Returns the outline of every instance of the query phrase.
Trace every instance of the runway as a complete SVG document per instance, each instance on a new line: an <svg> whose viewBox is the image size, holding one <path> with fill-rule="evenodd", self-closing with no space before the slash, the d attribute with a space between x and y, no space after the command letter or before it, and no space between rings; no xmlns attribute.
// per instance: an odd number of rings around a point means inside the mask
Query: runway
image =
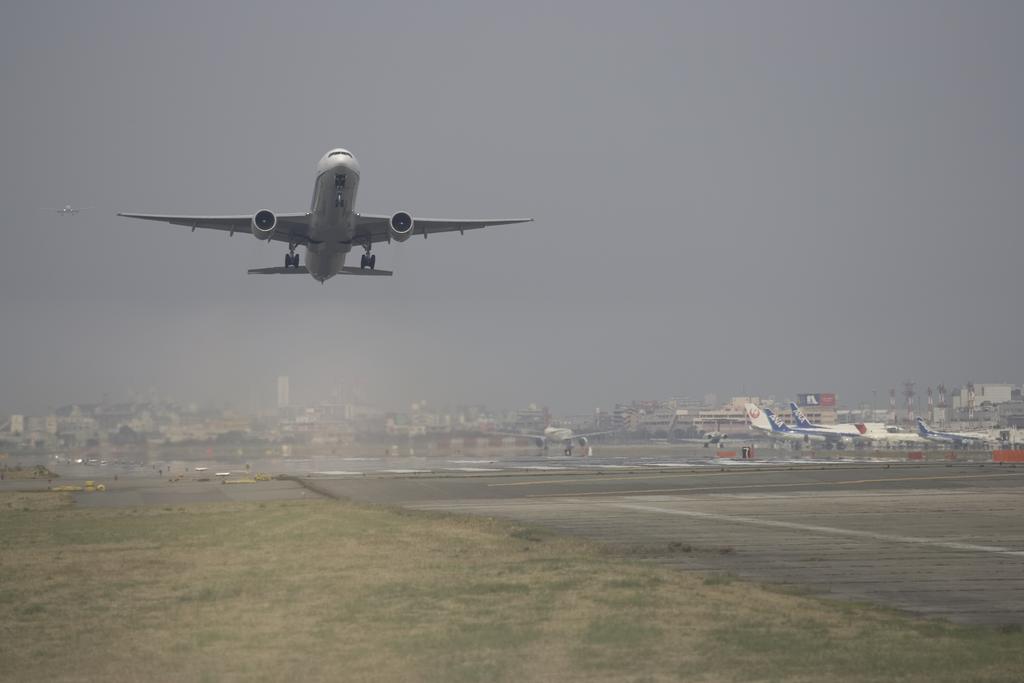
<svg viewBox="0 0 1024 683"><path fill-rule="evenodd" d="M426 510L478 514L515 520L610 544L618 550L645 560L669 564L683 570L720 573L786 586L815 595L861 601L965 623L1024 624L1024 468L987 465L856 465L850 464L690 470L683 472L609 472L600 470L539 473L428 474L349 477L311 477L306 482L328 495Z"/></svg>
<svg viewBox="0 0 1024 683"><path fill-rule="evenodd" d="M689 571L724 575L785 586L815 595L868 602L965 623L1024 624L1024 467L976 462L882 462L857 454L823 457L780 453L755 461L718 461L704 451L671 458L662 453L567 458L518 455L510 457L424 456L291 459L253 463L252 470L291 476L292 480L233 486L201 481L180 462L170 466L185 478L172 482L154 475L154 465L123 471L120 480L112 480L112 467L77 468L107 483L107 492L74 494L79 506L185 505L190 503L308 498L316 493L377 504L506 518L605 543L616 552ZM0 482L0 491L45 488L48 482ZM61 483L73 483L76 468L63 466ZM246 470L236 462L229 467L237 474Z"/></svg>

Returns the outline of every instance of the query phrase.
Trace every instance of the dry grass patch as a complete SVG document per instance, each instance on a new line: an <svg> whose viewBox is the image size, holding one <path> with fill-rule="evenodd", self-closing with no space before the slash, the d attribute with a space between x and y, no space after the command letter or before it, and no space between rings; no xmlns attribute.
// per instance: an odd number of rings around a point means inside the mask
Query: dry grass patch
<svg viewBox="0 0 1024 683"><path fill-rule="evenodd" d="M181 508L24 510L0 506L0 661L11 680L543 680L888 680L929 681L1024 679L1024 635L992 629L970 629L911 619L882 611L791 595L733 580L707 579L617 556L590 544L495 520L412 513L321 500L252 504L216 504Z"/></svg>

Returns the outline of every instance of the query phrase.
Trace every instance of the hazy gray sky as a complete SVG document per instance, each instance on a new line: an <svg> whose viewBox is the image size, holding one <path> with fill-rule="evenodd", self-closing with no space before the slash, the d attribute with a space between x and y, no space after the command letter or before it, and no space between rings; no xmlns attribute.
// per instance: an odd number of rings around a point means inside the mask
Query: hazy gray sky
<svg viewBox="0 0 1024 683"><path fill-rule="evenodd" d="M412 400L516 406L535 400L559 411L585 411L623 399L706 393L837 391L844 402L870 398L909 377L922 384L1021 380L1024 182L1023 3L920 2L486 3L31 2L5 7L0 35L0 415L154 387L180 399L272 400L276 374L290 374L296 400L319 397L335 385L358 384L366 397L382 406L403 406ZM377 263L398 272L394 279L251 277L245 269L281 263L283 245L113 217L116 210L218 213L307 210L318 157L335 145L352 149L363 168L357 210L443 217L535 216L533 224L382 246ZM69 202L98 208L72 218L39 211Z"/></svg>

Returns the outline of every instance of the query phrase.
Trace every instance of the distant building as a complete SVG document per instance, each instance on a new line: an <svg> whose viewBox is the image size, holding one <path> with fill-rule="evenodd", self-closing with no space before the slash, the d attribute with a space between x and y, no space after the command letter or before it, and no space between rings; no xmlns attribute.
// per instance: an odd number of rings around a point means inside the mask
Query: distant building
<svg viewBox="0 0 1024 683"><path fill-rule="evenodd" d="M289 384L289 376L279 376L277 379L277 407L281 409L290 407Z"/></svg>
<svg viewBox="0 0 1024 683"><path fill-rule="evenodd" d="M1024 427L1024 401L1016 400L999 404L997 409L1000 421L1004 426L1011 427Z"/></svg>
<svg viewBox="0 0 1024 683"><path fill-rule="evenodd" d="M636 431L639 424L639 412L634 405L617 404L614 409L612 415L612 425L614 429L626 431Z"/></svg>
<svg viewBox="0 0 1024 683"><path fill-rule="evenodd" d="M22 435L25 430L25 419L24 415L12 415L10 419L10 433L13 435Z"/></svg>
<svg viewBox="0 0 1024 683"><path fill-rule="evenodd" d="M972 398L970 386L964 386L954 390L951 396L953 410L965 410L973 401L973 406L977 407L984 403L996 405L1013 400L1013 385L1007 384L974 384Z"/></svg>

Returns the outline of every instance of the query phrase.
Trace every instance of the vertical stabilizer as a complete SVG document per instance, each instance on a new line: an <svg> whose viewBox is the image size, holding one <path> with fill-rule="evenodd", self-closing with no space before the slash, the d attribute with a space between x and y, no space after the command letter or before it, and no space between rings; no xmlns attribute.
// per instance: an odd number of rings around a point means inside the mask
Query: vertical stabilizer
<svg viewBox="0 0 1024 683"><path fill-rule="evenodd" d="M776 416L774 414L770 409L762 409L767 419L771 426L772 431L778 433L787 433L791 431L789 427Z"/></svg>
<svg viewBox="0 0 1024 683"><path fill-rule="evenodd" d="M815 427L806 417L798 405L794 402L790 402L791 412L797 427L802 428L808 428Z"/></svg>
<svg viewBox="0 0 1024 683"><path fill-rule="evenodd" d="M767 417L761 409L756 405L748 402L745 406L748 421L753 428L765 431L773 431Z"/></svg>

